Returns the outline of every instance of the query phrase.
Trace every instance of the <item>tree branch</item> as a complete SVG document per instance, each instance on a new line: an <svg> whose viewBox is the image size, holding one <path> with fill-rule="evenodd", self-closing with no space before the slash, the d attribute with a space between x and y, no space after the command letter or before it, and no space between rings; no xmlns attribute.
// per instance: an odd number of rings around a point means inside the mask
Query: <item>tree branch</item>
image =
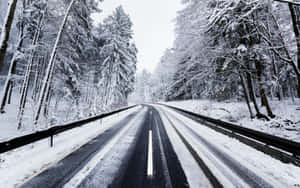
<svg viewBox="0 0 300 188"><path fill-rule="evenodd" d="M286 3L295 5L300 6L300 2L295 2L291 0L273 0L275 1L283 3Z"/></svg>

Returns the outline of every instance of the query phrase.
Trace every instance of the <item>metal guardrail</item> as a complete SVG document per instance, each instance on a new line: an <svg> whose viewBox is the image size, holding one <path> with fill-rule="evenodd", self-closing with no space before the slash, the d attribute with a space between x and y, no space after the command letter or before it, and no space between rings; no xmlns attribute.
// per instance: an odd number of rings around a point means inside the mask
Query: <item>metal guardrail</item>
<svg viewBox="0 0 300 188"><path fill-rule="evenodd" d="M209 117L198 114L182 109L164 104L159 103L159 104L173 109L193 116L201 119L214 124L215 125L219 127L224 128L231 131L255 140L259 141L268 145L271 146L278 148L286 152L288 152L294 155L295 156L300 156L300 143L289 140L258 131L243 127L227 122Z"/></svg>
<svg viewBox="0 0 300 188"><path fill-rule="evenodd" d="M26 145L47 138L51 138L50 142L51 148L53 145L53 136L71 129L79 127L91 122L110 116L118 113L124 111L128 110L137 106L138 105L136 105L124 108L114 111L106 113L92 117L74 122L73 122L58 126L55 126L46 130L40 131L27 135L15 138L11 140L0 143L0 154Z"/></svg>

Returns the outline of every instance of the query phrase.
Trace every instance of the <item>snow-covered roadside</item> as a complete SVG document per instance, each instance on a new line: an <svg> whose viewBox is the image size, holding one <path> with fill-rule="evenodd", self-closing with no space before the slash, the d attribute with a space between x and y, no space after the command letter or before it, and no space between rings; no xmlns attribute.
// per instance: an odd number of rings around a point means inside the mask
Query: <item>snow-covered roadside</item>
<svg viewBox="0 0 300 188"><path fill-rule="evenodd" d="M300 142L300 99L295 99L295 103L289 100L283 101L271 101L271 105L274 112L277 116L276 118L268 122L262 120L254 119L250 119L248 110L246 104L243 102L221 102L205 100L194 100L180 101L166 102L166 104L184 109L200 114L214 118L232 122L235 124L243 126L248 128L253 129L271 134L298 142Z"/></svg>
<svg viewBox="0 0 300 188"><path fill-rule="evenodd" d="M300 184L299 173L300 175L300 168L295 166L291 164L286 164L279 161L273 158L242 143L237 140L221 134L186 117L165 107L162 107L168 116L174 124L186 138L186 139L190 141L197 153L208 160L216 160L215 162L206 164L210 164L210 168L213 169L215 168L211 165L217 165L216 161L221 160L216 156L211 156L208 150L203 144L203 143L193 136L187 129L182 126L183 121L191 129L219 150L232 158L240 164L244 165L258 176L264 179L269 183L276 185L273 187L298 187ZM180 121L172 117L172 115L176 116ZM170 138L175 137L174 134L170 134ZM191 161L192 159L185 158L184 160ZM166 124L166 120L167 119L163 118L164 123ZM178 155L182 155L181 152L177 152ZM177 147L175 143L173 147ZM168 126L165 127L169 130ZM217 168L218 171L221 168ZM222 181L226 183L223 179ZM163 117L165 116L161 114Z"/></svg>
<svg viewBox="0 0 300 188"><path fill-rule="evenodd" d="M49 147L49 139L42 140L38 142L28 145L10 152L5 153L0 155L0 187L8 188L17 186L31 177L37 174L60 160L73 151L77 149L84 144L98 135L102 133L118 122L120 121L133 112L137 111L142 107L138 107L131 109L112 116L105 119L90 123L82 127L76 128L66 132L58 135L54 137L54 147L52 148Z"/></svg>
<svg viewBox="0 0 300 188"><path fill-rule="evenodd" d="M66 118L69 116L68 113L70 113L71 109L67 109L67 105L62 105L62 109L58 109L55 113L60 114L55 117L60 116L60 121L56 123L49 123L51 122L51 118L47 119L44 118L46 117L42 117L43 119L37 127L33 125L33 119L34 111L32 110L26 110L26 112L24 115L23 121L23 125L19 131L17 128L17 119L16 114L18 114L18 105L14 104L13 104L6 106L6 111L4 114L0 114L0 142L8 141L8 140L25 135L27 135L37 131L39 131L47 129L53 126L65 124L69 122L73 122L77 120L78 120L78 116L77 119L71 118ZM30 102L27 107L29 109L34 109L34 107ZM112 117L108 117L106 119L110 118ZM89 117L84 117L87 118ZM83 119L85 118L80 118Z"/></svg>

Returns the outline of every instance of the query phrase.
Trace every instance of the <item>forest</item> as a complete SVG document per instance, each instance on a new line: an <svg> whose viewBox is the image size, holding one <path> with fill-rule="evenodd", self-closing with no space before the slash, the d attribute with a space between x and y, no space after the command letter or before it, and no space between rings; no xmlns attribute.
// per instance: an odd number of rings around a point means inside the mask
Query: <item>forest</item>
<svg viewBox="0 0 300 188"><path fill-rule="evenodd" d="M250 118L269 120L277 116L272 107L271 101L298 100L300 95L300 2L285 0L183 0L184 9L178 11L175 21L175 39L172 48L166 49L155 71L151 73L146 70L137 73L137 48L133 40L133 24L129 16L121 6L106 18L95 23L91 16L96 13L101 14L101 0L28 0L24 1L10 0L9 4L1 0L0 9L0 30L1 34L0 47L0 61L1 81L0 110L2 115L6 113L8 108L12 103L17 104L15 115L18 129L21 129L23 123L30 120L36 125L40 122L44 125L53 125L58 122L79 119L125 106L130 102L135 103L197 99L205 99L219 101L243 101L247 106Z"/></svg>
<svg viewBox="0 0 300 188"><path fill-rule="evenodd" d="M243 101L247 104L250 117L267 120L277 117L270 105L270 100L276 100L281 101L286 99L297 100L300 96L300 5L297 1L277 0L207 0L186 0L184 9L178 12L176 20L176 38L172 48L166 50L150 80L146 75L151 73L146 71L140 74L141 80L138 84L140 88L150 88L150 100L154 101L167 100L165 101L196 99L206 99L220 101Z"/></svg>
<svg viewBox="0 0 300 188"><path fill-rule="evenodd" d="M5 115L9 106L15 104L13 113L17 120L16 128L22 129L24 122L34 124L35 128L44 127L62 122L80 119L121 107L127 104L128 95L133 89L135 77L137 58L137 49L133 41L132 23L129 16L121 6L117 7L112 14L102 20L98 20L96 25L92 18L92 14L101 14L99 7L100 0L12 0L8 1L0 1L0 51L1 91L0 106L1 116Z"/></svg>
<svg viewBox="0 0 300 188"><path fill-rule="evenodd" d="M300 0L159 0L155 1L131 0L0 0L0 188L58 188L118 188L171 187L212 188L251 187L300 188Z"/></svg>

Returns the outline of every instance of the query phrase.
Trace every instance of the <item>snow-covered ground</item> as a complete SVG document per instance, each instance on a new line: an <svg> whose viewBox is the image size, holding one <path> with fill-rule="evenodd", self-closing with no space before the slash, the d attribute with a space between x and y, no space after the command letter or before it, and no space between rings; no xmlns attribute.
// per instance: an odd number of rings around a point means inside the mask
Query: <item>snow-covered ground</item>
<svg viewBox="0 0 300 188"><path fill-rule="evenodd" d="M8 188L17 186L21 183L52 165L80 147L84 144L98 135L102 133L121 120L130 114L136 111L140 110L140 106L135 108L131 109L103 119L101 123L99 120L78 128L76 128L60 134L54 137L54 147L50 149L49 143L49 139L45 139L23 147L0 155L0 187Z"/></svg>
<svg viewBox="0 0 300 188"><path fill-rule="evenodd" d="M274 187L299 187L300 183L299 175L300 173L300 168L291 164L286 164L248 146L235 139L219 133L188 118L176 112L165 107L158 106L159 111L172 144L186 174L189 183L191 187L204 187L205 178L203 174L198 172L194 160L175 131L174 127L170 124L169 120L181 133L217 178L224 187L251 187L245 179L251 179L263 187L263 185L268 184ZM247 174L248 178L243 178L239 172L243 175Z"/></svg>
<svg viewBox="0 0 300 188"><path fill-rule="evenodd" d="M31 112L26 112L24 119L25 124L24 125L20 130L17 130L17 125L18 127L17 120L18 106L13 104L12 105L8 105L5 110L6 112L2 114L0 114L0 120L1 124L0 129L0 142L6 141L15 137L17 137L28 134L34 132L33 124L32 122L34 121L28 121L30 118L30 120L33 119L29 117L33 116L33 113Z"/></svg>
<svg viewBox="0 0 300 188"><path fill-rule="evenodd" d="M266 121L255 119L250 119L249 114L246 103L242 102L221 102L205 100L192 100L180 101L166 102L166 104L181 108L200 114L214 118L232 122L235 124L267 133L299 142L300 142L300 100L296 98L294 102L290 100L280 101L271 101L271 106L274 112L277 117L268 122Z"/></svg>
<svg viewBox="0 0 300 188"><path fill-rule="evenodd" d="M18 125L18 121L17 117L19 106L18 102L19 96L13 96L12 100L12 104L10 104L5 107L5 113L0 113L0 142L4 142L13 138L18 137L32 133L38 131L50 128L50 127L58 125L62 125L69 122L73 122L79 119L83 119L88 118L87 114L82 114L78 118L74 109L70 109L70 105L63 101L59 102L58 108L56 108L52 101L50 107L49 114L47 118L43 115L41 117L36 127L33 123L35 106L35 105L31 98L28 98L28 102L26 105L26 109L23 117L21 129L17 129ZM80 110L83 111L85 110Z"/></svg>

